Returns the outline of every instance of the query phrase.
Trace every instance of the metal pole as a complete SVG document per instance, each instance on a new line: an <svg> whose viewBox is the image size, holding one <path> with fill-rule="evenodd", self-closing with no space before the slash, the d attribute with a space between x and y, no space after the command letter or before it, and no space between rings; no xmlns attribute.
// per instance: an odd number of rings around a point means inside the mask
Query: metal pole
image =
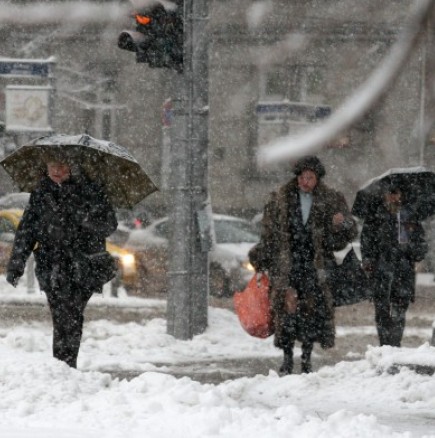
<svg viewBox="0 0 435 438"><path fill-rule="evenodd" d="M426 73L427 65L427 47L429 38L426 31L426 35L422 37L421 54L421 70L420 93L420 100L419 131L418 135L419 149L419 163L422 167L424 165L425 157L425 147L427 139L426 126L425 120L426 118L426 114L425 110L426 104L427 71Z"/></svg>
<svg viewBox="0 0 435 438"><path fill-rule="evenodd" d="M35 270L35 264L33 254L29 257L27 264L27 273L26 277L27 283L27 293L30 294L34 294L35 292L35 273L34 268Z"/></svg>
<svg viewBox="0 0 435 438"><path fill-rule="evenodd" d="M171 176L169 186L171 201L170 225L171 223L168 281L167 332L179 339L191 339L194 335L202 333L207 328L208 292L208 245L209 237L204 229L208 229L204 222L205 212L208 206L208 159L207 155L208 139L208 46L206 28L208 17L208 0L184 0L184 74L174 74L172 85L174 120L171 130Z"/></svg>
<svg viewBox="0 0 435 438"><path fill-rule="evenodd" d="M57 95L56 78L55 71L56 65L56 61L54 57L49 58L48 71L48 81L51 88L50 92L49 103L49 110L48 114L49 120L49 125L54 133L55 130L53 126L55 120L54 118L56 101Z"/></svg>

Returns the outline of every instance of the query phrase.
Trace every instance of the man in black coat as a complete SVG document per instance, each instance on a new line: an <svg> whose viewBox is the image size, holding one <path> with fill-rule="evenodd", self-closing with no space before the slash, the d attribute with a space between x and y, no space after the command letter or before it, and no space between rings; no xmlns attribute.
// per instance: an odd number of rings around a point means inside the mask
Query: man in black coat
<svg viewBox="0 0 435 438"><path fill-rule="evenodd" d="M53 356L76 369L86 304L94 292L101 292L103 284L95 280L96 276L83 272L83 255L101 253L105 251L105 238L117 229L115 213L105 193L97 183L90 181L84 174L71 175L72 163L61 153L47 155L47 176L42 179L38 187L33 191L17 230L13 248L7 270L7 281L15 287L24 272L26 262L33 250L36 265L35 271L40 287L46 294L53 321Z"/></svg>
<svg viewBox="0 0 435 438"><path fill-rule="evenodd" d="M363 263L363 267L371 280L375 310L375 318L380 345L387 345L400 347L405 325L406 312L411 302L415 300L415 266L416 262L423 260L428 249L424 236L424 230L420 222L413 218L411 212L403 206L403 195L399 186L393 185L385 187L383 201L372 215L365 219L361 234L361 248Z"/></svg>

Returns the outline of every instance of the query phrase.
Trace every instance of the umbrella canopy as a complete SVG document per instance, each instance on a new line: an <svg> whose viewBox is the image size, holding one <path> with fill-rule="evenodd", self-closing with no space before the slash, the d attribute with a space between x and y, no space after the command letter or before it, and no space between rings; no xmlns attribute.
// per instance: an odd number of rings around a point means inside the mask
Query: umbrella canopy
<svg viewBox="0 0 435 438"><path fill-rule="evenodd" d="M383 196L386 192L388 187L394 186L400 188L403 196L403 202L414 214L416 219L423 220L435 214L435 173L422 166L417 167L399 168L394 168L390 169L381 175L371 179L367 182L358 191L352 209L352 214L363 219L375 213L380 204L383 202Z"/></svg>
<svg viewBox="0 0 435 438"><path fill-rule="evenodd" d="M6 171L22 191L29 192L35 189L46 170L47 156L61 152L62 156L66 156L69 163L78 165L90 179L97 181L103 185L113 206L120 208L130 208L158 189L132 155L123 147L115 143L94 138L86 134L74 135L57 134L39 138L19 148L0 162Z"/></svg>

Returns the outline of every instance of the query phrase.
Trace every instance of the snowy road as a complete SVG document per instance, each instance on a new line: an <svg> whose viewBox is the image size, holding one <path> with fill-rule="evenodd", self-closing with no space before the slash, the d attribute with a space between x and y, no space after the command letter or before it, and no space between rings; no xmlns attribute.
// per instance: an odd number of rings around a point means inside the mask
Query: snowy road
<svg viewBox="0 0 435 438"><path fill-rule="evenodd" d="M413 360L435 367L435 348L428 346L434 314L433 287L420 289L417 303L410 309L403 349L377 348L372 306L368 303L337 310L337 347L327 351L316 349L314 353L314 373L280 378L275 372L282 355L273 346L271 337L265 340L251 338L242 331L235 315L227 309L210 308L208 330L190 341L179 341L166 334L165 302L161 300L140 300L124 297L118 299L103 297L93 298L88 310L79 362L79 370L73 370L51 358L51 326L42 295L30 297L21 289L11 291L0 276L0 435L6 438L68 438L79 435L85 438L206 437L239 438L241 432L253 438L276 437L341 438L435 438L435 378L418 374L406 367L393 374L388 372L392 364ZM220 302L221 307L230 307L229 303ZM126 380L124 376L137 377Z"/></svg>

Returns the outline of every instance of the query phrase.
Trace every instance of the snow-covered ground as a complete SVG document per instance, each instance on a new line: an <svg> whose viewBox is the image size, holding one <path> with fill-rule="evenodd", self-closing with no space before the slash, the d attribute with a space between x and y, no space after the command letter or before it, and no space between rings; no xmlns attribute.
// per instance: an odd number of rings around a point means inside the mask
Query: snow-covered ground
<svg viewBox="0 0 435 438"><path fill-rule="evenodd" d="M203 437L302 437L307 438L368 437L435 437L435 377L418 374L406 367L398 369L396 374L387 372L393 364L413 362L435 367L435 348L425 344L417 348L368 347L364 359L351 362L341 362L332 367L324 367L312 374L280 377L272 370L267 376L245 377L215 385L198 383L186 377L179 379L164 373L152 363L176 363L194 359L198 362L222 358L278 357L282 354L273 347L271 338L265 340L253 339L243 332L234 313L223 309L209 308L209 329L190 341L179 341L166 334L165 320L159 318L137 323L117 323L106 319L86 323L77 371L51 358L51 326L43 321L0 325L0 438L67 438L80 436L84 438ZM93 297L91 305L164 307L164 301L133 298L122 295L117 299L108 297ZM28 295L24 284L13 290L0 275L0 301L45 301L41 293ZM135 370L143 373L131 381L117 379L99 369ZM419 281L432 284L433 277L420 277ZM338 335L344 332L339 326Z"/></svg>

